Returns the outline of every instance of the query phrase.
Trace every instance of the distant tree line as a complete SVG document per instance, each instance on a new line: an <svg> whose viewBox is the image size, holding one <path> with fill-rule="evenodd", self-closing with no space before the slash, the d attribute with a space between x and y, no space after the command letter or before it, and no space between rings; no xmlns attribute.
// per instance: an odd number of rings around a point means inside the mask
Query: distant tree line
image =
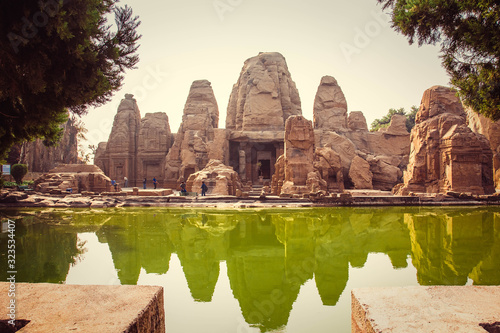
<svg viewBox="0 0 500 333"><path fill-rule="evenodd" d="M369 130L373 132L379 130L379 129L388 127L390 123L392 116L397 114L402 115L406 117L406 127L409 133L415 125L415 118L418 111L418 107L412 106L410 112L406 112L404 108L402 107L398 109L391 108L385 116L379 119L375 119L371 124L371 129Z"/></svg>

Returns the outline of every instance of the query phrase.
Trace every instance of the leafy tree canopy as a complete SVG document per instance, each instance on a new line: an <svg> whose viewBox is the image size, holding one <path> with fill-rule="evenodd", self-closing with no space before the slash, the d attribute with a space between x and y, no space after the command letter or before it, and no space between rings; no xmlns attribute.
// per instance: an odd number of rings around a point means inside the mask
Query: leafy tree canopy
<svg viewBox="0 0 500 333"><path fill-rule="evenodd" d="M140 36L135 30L141 22L133 16L131 8L115 6L118 0L17 0L15 1L0 1L0 156L4 156L10 147L14 144L40 137L51 143L56 142L61 132L59 125L68 119L67 111L77 115L85 114L88 108L102 105L109 101L114 91L122 86L124 70L134 68L139 59L136 53ZM108 24L107 16L115 15L115 25Z"/></svg>
<svg viewBox="0 0 500 333"><path fill-rule="evenodd" d="M415 124L415 117L418 110L417 106L412 106L411 111L407 113L404 108L395 109L393 108L389 109L388 113L383 117L379 119L375 119L371 124L371 129L369 130L373 132L379 130L379 129L388 127L390 123L392 116L396 114L402 115L406 116L406 127L409 133Z"/></svg>
<svg viewBox="0 0 500 333"><path fill-rule="evenodd" d="M410 44L417 40L419 45L440 43L442 63L451 78L451 84L458 88L458 92L465 105L469 106L474 110L494 120L500 120L500 3L496 0L377 0L386 9L391 9L393 27L408 38Z"/></svg>

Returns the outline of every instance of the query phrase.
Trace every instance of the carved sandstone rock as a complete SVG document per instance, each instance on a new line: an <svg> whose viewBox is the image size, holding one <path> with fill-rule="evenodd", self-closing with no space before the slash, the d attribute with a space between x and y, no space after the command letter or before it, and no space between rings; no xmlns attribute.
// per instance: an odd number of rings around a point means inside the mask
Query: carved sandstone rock
<svg viewBox="0 0 500 333"><path fill-rule="evenodd" d="M137 167L137 172L140 177L150 180L154 178L160 179L160 180L164 178L164 166L166 153L171 145L171 135L168 117L164 112L157 112L155 113L146 113L145 117L141 119L141 124L138 139L138 143L137 158L138 162Z"/></svg>
<svg viewBox="0 0 500 333"><path fill-rule="evenodd" d="M129 186L137 186L142 183L142 179L147 178L150 182L154 176L159 180L163 179L165 155L171 144L171 133L167 115L161 112L153 113L147 113L142 120L139 109L136 101L131 94L126 94L119 106L108 141L99 144L95 155L94 162L99 167L112 179L123 185L127 176Z"/></svg>
<svg viewBox="0 0 500 333"><path fill-rule="evenodd" d="M34 185L36 190L43 193L57 194L60 193L68 193L66 189L71 189L71 193L80 193L86 191L99 193L112 191L111 179L104 174L101 169L94 165L73 164L69 165L61 165L51 170L47 173L36 179Z"/></svg>
<svg viewBox="0 0 500 333"><path fill-rule="evenodd" d="M362 158L358 156L355 156L352 161L349 171L349 177L354 185L354 189L373 189L372 181L373 175L370 169L370 164Z"/></svg>
<svg viewBox="0 0 500 333"><path fill-rule="evenodd" d="M313 164L314 160L314 132L312 126L312 122L301 116L292 116L287 119L285 129L285 180L281 192L287 194L299 194L308 193L312 190L307 187L307 182L309 173L314 172Z"/></svg>
<svg viewBox="0 0 500 333"><path fill-rule="evenodd" d="M335 78L328 76L324 76L322 79L315 98L313 111L314 113L314 129L325 129L331 131L343 131L347 130L347 103L343 93Z"/></svg>
<svg viewBox="0 0 500 333"><path fill-rule="evenodd" d="M201 193L201 187L203 180L208 188L207 194L218 195L236 195L236 192L242 190L242 186L240 178L237 172L230 167L225 165L220 160L210 160L204 169L190 175L186 183L188 192L189 191Z"/></svg>
<svg viewBox="0 0 500 333"><path fill-rule="evenodd" d="M193 82L185 105L182 122L176 135L173 145L167 155L165 165L165 183L167 187L177 188L180 181L188 179L190 175L203 169L209 161L209 148L210 142L214 141L215 136L214 132L218 125L218 121L219 113L217 103L210 82L206 80L199 80ZM226 135L222 132L222 136ZM220 149L224 147L217 147Z"/></svg>
<svg viewBox="0 0 500 333"><path fill-rule="evenodd" d="M230 130L243 131L273 131L284 130L285 121L289 116L302 114L299 94L294 82L293 82L284 57L280 54L275 52L266 52L246 60L237 83L233 87L229 101L225 127Z"/></svg>
<svg viewBox="0 0 500 333"><path fill-rule="evenodd" d="M492 153L487 140L484 136L472 132L467 126L465 120L465 113L461 103L452 89L440 86L434 86L424 92L420 108L416 116L416 126L412 129L411 140L411 150L408 170L404 177L404 186L400 189L399 194L406 194L410 192L444 193L448 191L463 192L470 192L476 194L489 194L494 192L492 165Z"/></svg>
<svg viewBox="0 0 500 333"><path fill-rule="evenodd" d="M74 164L78 163L78 140L77 142L78 129L76 128L74 119L70 119L64 124L60 126L63 128L63 133L61 138L57 145L53 147L48 147L44 145L42 139L37 139L31 142L25 142L22 146L20 159L22 164L27 164L30 172L47 172L51 169L60 164Z"/></svg>
<svg viewBox="0 0 500 333"><path fill-rule="evenodd" d="M136 101L131 94L126 94L119 106L113 122L113 126L108 140L106 145L105 152L101 152L95 159L96 164L103 168L104 173L112 179L121 183L126 176L131 186L135 186L138 181L137 164L138 132L139 134L141 119L140 112Z"/></svg>
<svg viewBox="0 0 500 333"><path fill-rule="evenodd" d="M361 131L368 132L368 128L365 116L364 115L361 111L354 111L349 113L347 120L349 130L354 131Z"/></svg>
<svg viewBox="0 0 500 333"><path fill-rule="evenodd" d="M469 108L466 109L468 124L473 132L481 134L485 136L489 141L490 147L493 153L493 167L495 184L497 189L500 189L500 121L493 122L493 121L475 112Z"/></svg>
<svg viewBox="0 0 500 333"><path fill-rule="evenodd" d="M316 148L315 153L314 167L320 174L322 179L326 181L327 187L328 192L341 192L345 189L342 164L341 157L332 149L328 147L324 147L320 148Z"/></svg>

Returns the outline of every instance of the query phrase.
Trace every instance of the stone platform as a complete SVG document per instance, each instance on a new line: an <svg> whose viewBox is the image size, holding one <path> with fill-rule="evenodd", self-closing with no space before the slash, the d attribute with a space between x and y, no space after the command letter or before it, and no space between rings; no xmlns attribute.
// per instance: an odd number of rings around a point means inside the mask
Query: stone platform
<svg viewBox="0 0 500 333"><path fill-rule="evenodd" d="M158 286L94 286L16 283L15 288L16 320L30 321L17 332L35 332L39 333L68 332L127 332L158 333L165 332L165 322L163 288ZM3 310L0 314L0 331L5 332L8 319L9 293L10 283L2 282L0 286L0 306Z"/></svg>
<svg viewBox="0 0 500 333"><path fill-rule="evenodd" d="M353 289L352 294L352 316L351 333L405 333L409 332L416 333L444 332L463 333L495 333L500 332L500 286L440 286L418 287L378 288L369 288Z"/></svg>

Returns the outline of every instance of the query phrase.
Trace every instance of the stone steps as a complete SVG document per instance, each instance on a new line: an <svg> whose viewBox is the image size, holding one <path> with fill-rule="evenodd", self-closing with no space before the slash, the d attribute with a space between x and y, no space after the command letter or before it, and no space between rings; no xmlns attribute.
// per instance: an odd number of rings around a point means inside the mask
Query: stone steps
<svg viewBox="0 0 500 333"><path fill-rule="evenodd" d="M248 192L250 196L260 196L262 191L263 185L253 185L251 190Z"/></svg>

